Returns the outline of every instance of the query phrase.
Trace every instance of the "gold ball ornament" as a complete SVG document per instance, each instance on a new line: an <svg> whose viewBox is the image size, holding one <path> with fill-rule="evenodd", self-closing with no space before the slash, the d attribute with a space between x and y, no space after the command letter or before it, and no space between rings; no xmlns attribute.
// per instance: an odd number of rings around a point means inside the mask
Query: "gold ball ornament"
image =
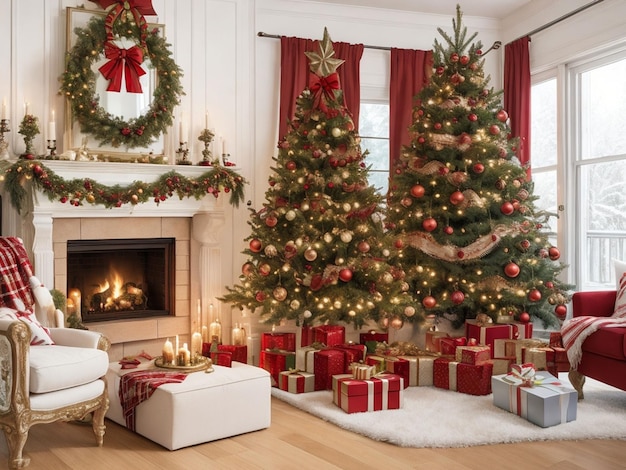
<svg viewBox="0 0 626 470"><path fill-rule="evenodd" d="M404 312L405 316L410 317L414 316L416 312L416 309L412 306L407 306L406 308L405 306Z"/></svg>
<svg viewBox="0 0 626 470"><path fill-rule="evenodd" d="M306 260L310 262L314 261L317 257L318 256L317 251L312 248L307 248L304 253L304 256Z"/></svg>
<svg viewBox="0 0 626 470"><path fill-rule="evenodd" d="M287 291L284 287L280 286L276 287L273 291L273 295L276 300L281 302L285 300L287 296Z"/></svg>
<svg viewBox="0 0 626 470"><path fill-rule="evenodd" d="M404 322L402 319L402 318L395 316L397 317L393 317L390 322L390 326L394 329L398 330L402 328L404 323Z"/></svg>

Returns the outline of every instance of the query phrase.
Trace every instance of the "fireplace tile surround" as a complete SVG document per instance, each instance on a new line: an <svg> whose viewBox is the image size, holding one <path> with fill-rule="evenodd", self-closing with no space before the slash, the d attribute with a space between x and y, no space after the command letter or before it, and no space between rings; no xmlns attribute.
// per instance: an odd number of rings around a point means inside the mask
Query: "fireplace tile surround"
<svg viewBox="0 0 626 470"><path fill-rule="evenodd" d="M189 342L190 334L197 322L196 299L202 299L203 309L223 292L223 286L231 283L232 267L223 265L224 253L232 253L232 237L223 235L224 227L232 221L232 211L222 196L216 199L210 195L200 200L171 198L158 205L152 201L134 206L109 209L90 205L75 207L49 200L44 194L36 192L28 202L33 204L20 216L10 204L5 193L2 199L2 231L4 235L20 236L24 240L39 279L49 288L54 287L67 295L67 240L78 240L140 238L175 238L175 306L170 315L150 318L88 323L89 329L105 334L113 343L109 355L112 361L144 351L153 355L160 354L165 338L179 335L181 342ZM105 184L129 184L135 180L154 181L162 174L173 169L186 176L194 176L204 173L207 169L202 167L117 163L46 161L45 165L66 179L98 176L98 182ZM220 312L221 306L215 303L225 332L230 331L231 322L230 311Z"/></svg>

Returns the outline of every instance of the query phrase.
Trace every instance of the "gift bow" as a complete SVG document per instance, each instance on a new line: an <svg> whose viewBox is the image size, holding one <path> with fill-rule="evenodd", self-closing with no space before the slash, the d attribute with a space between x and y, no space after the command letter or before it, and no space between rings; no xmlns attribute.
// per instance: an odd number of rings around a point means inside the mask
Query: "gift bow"
<svg viewBox="0 0 626 470"><path fill-rule="evenodd" d="M325 77L323 77L316 74L310 74L310 83L309 87L314 96L314 107L319 107L322 111L327 111L327 107L326 104L327 100L334 100L335 98L334 90L340 90L339 81L339 75L335 72Z"/></svg>
<svg viewBox="0 0 626 470"><path fill-rule="evenodd" d="M288 375L297 374L299 374L303 372L301 369L297 368L292 368L290 367L287 372L288 372Z"/></svg>
<svg viewBox="0 0 626 470"><path fill-rule="evenodd" d="M121 89L122 73L124 72L127 92L132 93L142 93L142 89L139 77L147 73L141 66L143 59L143 51L137 46L133 46L129 49L122 49L113 43L109 42L105 44L105 56L110 60L98 69L106 79L110 81L107 91L112 91L119 92Z"/></svg>
<svg viewBox="0 0 626 470"><path fill-rule="evenodd" d="M513 364L511 367L511 371L509 374L521 381L520 386L525 387L531 387L538 383L535 379L535 375L536 371L535 367L533 363L525 363L523 364Z"/></svg>

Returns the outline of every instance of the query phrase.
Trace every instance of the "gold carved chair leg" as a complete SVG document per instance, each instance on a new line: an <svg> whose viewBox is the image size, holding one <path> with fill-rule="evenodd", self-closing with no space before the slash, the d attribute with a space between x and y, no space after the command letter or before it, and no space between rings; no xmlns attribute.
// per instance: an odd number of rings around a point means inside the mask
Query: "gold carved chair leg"
<svg viewBox="0 0 626 470"><path fill-rule="evenodd" d="M105 420L105 415L109 407L109 402L108 395L106 387L105 388L101 406L93 412L92 428L96 438L97 445L102 448L104 437L106 427L104 422Z"/></svg>
<svg viewBox="0 0 626 470"><path fill-rule="evenodd" d="M584 399L583 387L586 379L586 377L575 369L570 369L568 376L570 381L572 385L578 393L578 400Z"/></svg>
<svg viewBox="0 0 626 470"><path fill-rule="evenodd" d="M23 457L23 451L28 435L28 425L25 423L17 424L17 428L15 428L4 425L3 430L6 438L9 455L9 469L18 469L26 467L30 462L30 458L26 457ZM20 428L24 428L21 432L17 430Z"/></svg>

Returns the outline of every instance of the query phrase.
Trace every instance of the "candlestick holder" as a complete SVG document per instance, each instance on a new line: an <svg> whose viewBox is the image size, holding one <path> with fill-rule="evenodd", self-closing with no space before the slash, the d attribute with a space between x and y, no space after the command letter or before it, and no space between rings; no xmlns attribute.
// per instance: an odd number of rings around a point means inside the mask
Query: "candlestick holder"
<svg viewBox="0 0 626 470"><path fill-rule="evenodd" d="M230 163L230 154L228 153L223 153L222 156L222 161L224 166L232 166L234 165Z"/></svg>
<svg viewBox="0 0 626 470"><path fill-rule="evenodd" d="M0 122L0 160L7 160L11 158L8 151L8 145L9 147L8 141L5 140L4 135L5 133L10 132L9 125L9 119L1 119Z"/></svg>
<svg viewBox="0 0 626 470"><path fill-rule="evenodd" d="M46 160L54 160L58 159L57 155L56 154L56 139L48 139L47 142L47 148L49 151L48 155L44 156Z"/></svg>
<svg viewBox="0 0 626 470"><path fill-rule="evenodd" d="M188 160L189 150L187 146L187 142L179 142L179 147L176 151L176 153L178 157L176 163L179 165L189 165L192 163Z"/></svg>
<svg viewBox="0 0 626 470"><path fill-rule="evenodd" d="M216 162L212 160L212 153L209 148L209 146L212 141L214 137L214 133L209 129L205 129L199 134L198 140L204 143L204 149L202 150L202 154L203 158L197 165L204 166L210 166L216 163L219 163L219 161Z"/></svg>

